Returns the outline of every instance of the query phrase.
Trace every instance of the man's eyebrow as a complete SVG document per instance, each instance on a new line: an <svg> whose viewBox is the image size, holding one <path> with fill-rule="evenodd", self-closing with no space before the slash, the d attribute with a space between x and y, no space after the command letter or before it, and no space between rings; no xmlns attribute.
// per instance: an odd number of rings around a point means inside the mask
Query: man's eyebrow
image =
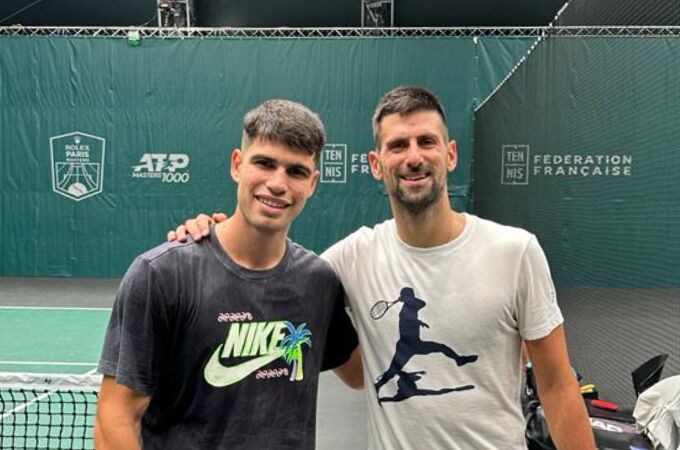
<svg viewBox="0 0 680 450"><path fill-rule="evenodd" d="M253 159L262 160L273 161L277 161L276 159L270 156L263 154L262 154L255 153L250 156L252 160Z"/></svg>
<svg viewBox="0 0 680 450"><path fill-rule="evenodd" d="M427 132L424 133L419 135L415 138L420 139L427 138L439 140L439 136L437 133L431 132L433 133Z"/></svg>

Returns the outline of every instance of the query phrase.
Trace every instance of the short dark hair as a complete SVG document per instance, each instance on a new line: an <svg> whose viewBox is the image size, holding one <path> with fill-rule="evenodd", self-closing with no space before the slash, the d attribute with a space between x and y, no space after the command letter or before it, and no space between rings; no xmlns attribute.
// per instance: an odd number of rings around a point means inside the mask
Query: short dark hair
<svg viewBox="0 0 680 450"><path fill-rule="evenodd" d="M448 140L448 132L446 129L446 117L442 105L434 94L428 90L424 88L416 86L399 86L389 91L381 98L376 107L373 115L372 122L373 135L376 148L379 149L379 129L381 120L386 116L397 113L402 116L419 111L434 111L439 114L445 126L446 139Z"/></svg>
<svg viewBox="0 0 680 450"><path fill-rule="evenodd" d="M326 139L324 126L318 115L302 104L293 101L281 99L275 99L266 101L249 111L244 117L243 123L242 148L246 149L252 142L258 138L283 144L287 146L314 155L317 162Z"/></svg>

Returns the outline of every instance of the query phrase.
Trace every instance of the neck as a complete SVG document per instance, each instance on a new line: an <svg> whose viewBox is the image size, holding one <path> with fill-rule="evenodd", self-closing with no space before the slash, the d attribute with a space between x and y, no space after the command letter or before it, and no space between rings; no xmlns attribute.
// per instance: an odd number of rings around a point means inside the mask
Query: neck
<svg viewBox="0 0 680 450"><path fill-rule="evenodd" d="M462 232L465 226L465 219L464 215L453 210L448 203L448 196L445 196L446 203L441 202L417 214L413 214L403 207L392 202L392 210L396 225L398 234L401 240L407 244L414 247L427 248L445 244L457 238Z"/></svg>
<svg viewBox="0 0 680 450"><path fill-rule="evenodd" d="M215 231L219 242L222 248L238 265L251 270L266 270L275 267L284 257L286 249L287 230L273 233L268 230L260 230L247 223L238 209L231 218L217 225Z"/></svg>

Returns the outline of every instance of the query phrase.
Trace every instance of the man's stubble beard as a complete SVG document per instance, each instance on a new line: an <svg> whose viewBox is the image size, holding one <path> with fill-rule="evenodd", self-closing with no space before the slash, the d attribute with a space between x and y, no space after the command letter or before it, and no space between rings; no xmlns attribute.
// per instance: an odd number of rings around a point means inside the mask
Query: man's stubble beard
<svg viewBox="0 0 680 450"><path fill-rule="evenodd" d="M424 195L414 199L402 190L397 179L396 181L395 188L392 193L399 204L404 207L409 214L414 216L418 216L426 211L440 200L442 193L442 189L441 185L438 181L433 179L432 188Z"/></svg>

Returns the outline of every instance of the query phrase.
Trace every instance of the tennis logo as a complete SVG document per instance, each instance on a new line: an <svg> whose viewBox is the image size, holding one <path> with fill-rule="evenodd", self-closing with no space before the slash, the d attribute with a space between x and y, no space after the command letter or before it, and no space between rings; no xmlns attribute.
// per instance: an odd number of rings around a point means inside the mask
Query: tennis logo
<svg viewBox="0 0 680 450"><path fill-rule="evenodd" d="M330 183L343 184L347 183L348 177L367 176L371 175L369 162L367 153L348 153L347 144L332 144L326 144L322 150L319 163L320 171L320 183Z"/></svg>
<svg viewBox="0 0 680 450"><path fill-rule="evenodd" d="M190 178L190 174L188 170L190 159L188 155L183 153L145 153L140 159L138 165L132 166L132 178L158 179L164 183L187 183Z"/></svg>
<svg viewBox="0 0 680 450"><path fill-rule="evenodd" d="M347 144L326 144L322 150L320 161L320 183L346 183L347 179Z"/></svg>
<svg viewBox="0 0 680 450"><path fill-rule="evenodd" d="M633 157L629 154L574 154L530 153L530 145L513 145L508 144L502 145L501 178L501 185L527 185L530 177L560 177L581 178L604 177L625 177L632 176Z"/></svg>
<svg viewBox="0 0 680 450"><path fill-rule="evenodd" d="M529 168L529 154L530 150L528 145L502 145L502 175L501 184L508 185L524 185L528 184Z"/></svg>
<svg viewBox="0 0 680 450"><path fill-rule="evenodd" d="M80 201L102 192L103 186L105 150L105 139L100 137L80 132L72 132L50 138L50 146L52 181L52 187L54 192L76 201Z"/></svg>

